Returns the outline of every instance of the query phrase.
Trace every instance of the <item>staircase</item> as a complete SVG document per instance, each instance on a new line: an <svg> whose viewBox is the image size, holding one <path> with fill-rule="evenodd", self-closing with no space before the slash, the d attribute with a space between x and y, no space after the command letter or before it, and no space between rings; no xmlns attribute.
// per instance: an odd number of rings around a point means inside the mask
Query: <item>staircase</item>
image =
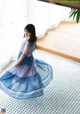
<svg viewBox="0 0 80 114"><path fill-rule="evenodd" d="M80 62L80 23L76 24L78 23L72 22L61 22L61 24L56 28L53 27L50 31L49 29L48 31L44 37L37 41L37 48L43 50L50 52L54 54L56 54L64 57L75 61Z"/></svg>

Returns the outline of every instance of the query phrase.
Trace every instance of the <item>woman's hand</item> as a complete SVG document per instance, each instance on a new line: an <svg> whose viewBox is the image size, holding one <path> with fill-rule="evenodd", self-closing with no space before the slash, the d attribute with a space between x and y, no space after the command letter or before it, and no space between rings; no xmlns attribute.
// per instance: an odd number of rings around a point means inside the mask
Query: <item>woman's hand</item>
<svg viewBox="0 0 80 114"><path fill-rule="evenodd" d="M19 65L18 61L17 63L15 63L14 67L18 67Z"/></svg>
<svg viewBox="0 0 80 114"><path fill-rule="evenodd" d="M23 53L18 60L14 65L14 67L18 67L25 57L28 50L30 46L30 45L29 41L28 43L26 43L24 48Z"/></svg>

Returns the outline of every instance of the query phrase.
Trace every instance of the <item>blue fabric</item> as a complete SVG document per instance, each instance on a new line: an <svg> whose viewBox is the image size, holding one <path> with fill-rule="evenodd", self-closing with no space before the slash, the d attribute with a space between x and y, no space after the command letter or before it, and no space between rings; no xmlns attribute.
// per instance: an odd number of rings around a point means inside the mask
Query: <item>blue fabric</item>
<svg viewBox="0 0 80 114"><path fill-rule="evenodd" d="M44 95L43 88L44 88L49 85L49 84L53 78L53 71L52 66L45 62L41 60L35 59L32 54L28 58L27 53L25 57L18 67L12 67L1 76L0 81L0 88L6 93L10 96L19 100L31 98L41 97L40 96ZM17 60L19 59L23 52L22 51L23 45L24 47L23 43L25 44L27 40L24 40L24 41L21 46L21 48L19 52ZM34 46L35 45L31 45L29 52L29 54L32 53L34 49L33 50ZM32 49L32 52L31 51Z"/></svg>
<svg viewBox="0 0 80 114"><path fill-rule="evenodd" d="M22 65L26 65L30 66L32 64L33 60L33 56L32 55L29 57L25 56L23 60L20 64ZM20 50L17 60L18 60L22 54L22 52Z"/></svg>
<svg viewBox="0 0 80 114"><path fill-rule="evenodd" d="M41 79L38 73L37 73L34 75L29 77L26 76L26 77L20 78L19 76L16 75L14 75L8 71L6 72L6 74L0 79L5 86L10 89L12 88L12 85L13 85L12 81L13 81L13 79L15 79L14 85L17 82L17 83L20 83L18 89L17 88L15 88L15 91L17 92L17 91L19 92L24 92L25 93L25 92L29 92L38 89L42 87ZM24 89L24 91L22 91L19 89L19 87L21 87L20 85L24 84L25 83L26 84L26 88ZM38 84L39 86L37 87L34 84L33 82L35 82L36 81L36 77L38 79ZM14 91L14 90L13 90ZM19 90L19 91L18 91Z"/></svg>

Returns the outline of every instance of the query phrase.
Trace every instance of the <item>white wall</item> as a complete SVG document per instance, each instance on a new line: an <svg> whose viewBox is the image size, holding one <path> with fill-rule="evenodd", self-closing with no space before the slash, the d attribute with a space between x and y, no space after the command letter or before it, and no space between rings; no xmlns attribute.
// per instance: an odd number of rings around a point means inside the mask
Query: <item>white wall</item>
<svg viewBox="0 0 80 114"><path fill-rule="evenodd" d="M37 35L41 35L42 34L49 28L58 24L62 21L65 20L69 20L69 15L68 15L70 11L70 8L60 6L56 5L43 2L35 0L33 0L33 4L31 0L29 0L30 5L31 9L29 10L29 14L30 20L28 21L34 24L35 24L37 33Z"/></svg>
<svg viewBox="0 0 80 114"><path fill-rule="evenodd" d="M45 33L45 31L49 28L58 24L63 20L68 20L68 14L70 10L70 8L66 8L59 6L42 2L35 0L0 0L0 71L11 59L12 58L16 58L19 50L19 45L20 47L21 41L24 33L23 29L24 30L25 25L29 24L27 23L32 23L34 24L36 28L37 36L41 35L41 34Z"/></svg>
<svg viewBox="0 0 80 114"><path fill-rule="evenodd" d="M14 54L14 56L16 56L19 50L19 48L21 41L23 37L24 32L22 31L24 31L24 27L27 22L27 10L26 5L27 7L27 1L25 0L0 0L0 70L10 61Z"/></svg>

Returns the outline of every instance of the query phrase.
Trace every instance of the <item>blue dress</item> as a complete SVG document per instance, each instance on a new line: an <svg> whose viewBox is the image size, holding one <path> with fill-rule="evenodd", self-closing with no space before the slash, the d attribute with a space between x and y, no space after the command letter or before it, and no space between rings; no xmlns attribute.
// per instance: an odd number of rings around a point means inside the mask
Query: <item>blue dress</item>
<svg viewBox="0 0 80 114"><path fill-rule="evenodd" d="M53 78L53 71L52 66L45 62L41 60L39 60L33 57L33 56L32 52L34 51L36 46L35 43L30 43L30 46L28 51L25 57L22 62L21 62L19 66L15 67L14 66L9 69L1 76L0 81L0 88L6 93L10 96L17 99L25 99L38 97L43 95L44 94L43 90L48 84L49 86L49 84ZM24 38L23 42L22 42L21 46L18 56L17 60L22 55L25 44L28 42L27 38Z"/></svg>

